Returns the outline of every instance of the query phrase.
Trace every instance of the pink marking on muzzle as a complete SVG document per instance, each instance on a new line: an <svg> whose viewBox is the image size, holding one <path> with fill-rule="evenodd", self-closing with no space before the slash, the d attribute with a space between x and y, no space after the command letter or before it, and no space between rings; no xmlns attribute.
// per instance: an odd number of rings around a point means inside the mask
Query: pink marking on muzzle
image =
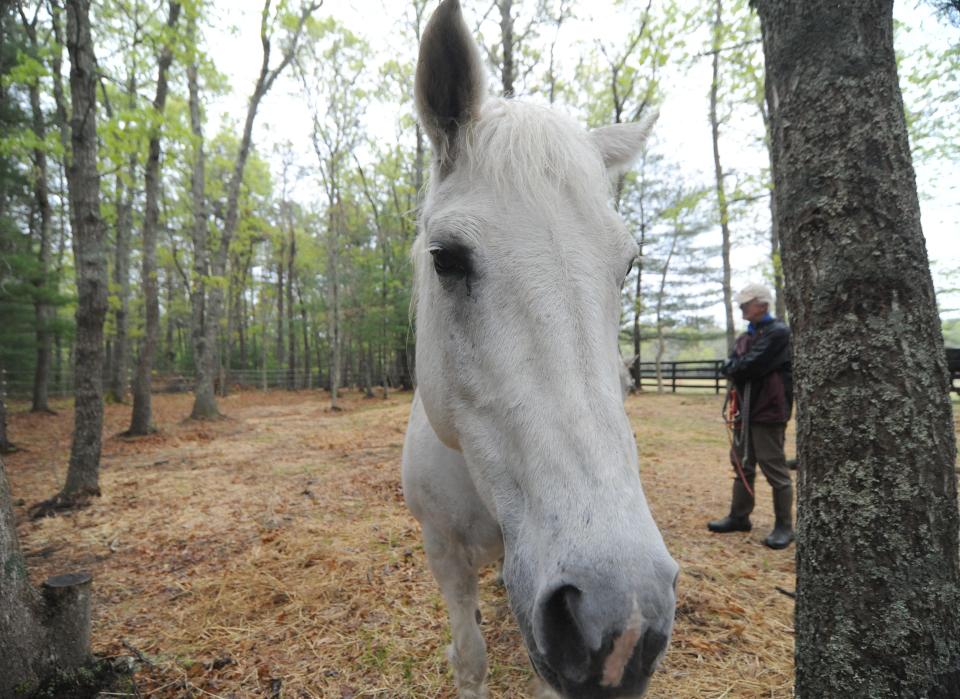
<svg viewBox="0 0 960 699"><path fill-rule="evenodd" d="M626 667L633 654L637 644L641 638L642 616L639 609L635 606L627 627L621 635L614 641L612 650L604 662L601 686L606 687L619 687L622 682Z"/></svg>

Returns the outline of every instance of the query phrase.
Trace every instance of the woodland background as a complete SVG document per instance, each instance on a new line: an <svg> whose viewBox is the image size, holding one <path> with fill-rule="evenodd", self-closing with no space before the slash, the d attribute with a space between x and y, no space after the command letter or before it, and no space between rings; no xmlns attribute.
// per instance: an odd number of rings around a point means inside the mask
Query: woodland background
<svg viewBox="0 0 960 699"><path fill-rule="evenodd" d="M409 313L411 270L409 250L430 154L411 110L411 84L419 34L433 5L425 0L383 3L382 15L405 52L388 57L360 18L336 4L250 3L230 7L202 0L173 3L109 0L93 3L91 21L98 80L98 165L109 284L104 381L108 400L149 404L152 385L185 389L209 381L204 412L217 412L212 387L222 395L234 384L329 388L335 403L338 386L410 388L415 331ZM681 88L713 144L713 173L690 172L678 154L654 139L635 171L617 185L616 203L644 251L623 291L623 352L648 361L722 356L740 322L730 298L738 280L761 274L781 292L777 232L771 224L767 124L758 20L745 0L666 0L616 3L598 10L575 0L497 1L466 8L483 41L493 92L552 104L592 127L635 118ZM62 21L55 2L4 3L0 60L0 367L7 394L32 397L33 410L46 410L48 396L71 394L77 298L65 169L70 99ZM959 29L933 17L935 6L904 3L900 73L919 171L950 172L957 163ZM948 344L960 344L954 302L958 273L934 258ZM301 110L287 124L266 106L271 122L257 128L257 111L272 100ZM591 19L615 30L601 42L579 32ZM258 77L227 79L253 57L263 66ZM223 47L223 36L248 40L243 61ZM148 430L142 408L132 420L134 432ZM709 69L708 82L690 80ZM370 20L372 34L384 19Z"/></svg>

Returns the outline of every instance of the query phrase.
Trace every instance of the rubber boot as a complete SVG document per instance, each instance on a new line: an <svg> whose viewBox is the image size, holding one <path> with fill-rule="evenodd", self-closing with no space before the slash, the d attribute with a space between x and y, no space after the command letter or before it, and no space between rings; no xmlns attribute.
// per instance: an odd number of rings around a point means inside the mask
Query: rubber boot
<svg viewBox="0 0 960 699"><path fill-rule="evenodd" d="M749 517L754 505L754 499L739 477L733 481L733 490L730 514L722 519L708 522L708 529L716 533L749 532L752 527Z"/></svg>
<svg viewBox="0 0 960 699"><path fill-rule="evenodd" d="M773 500L775 515L775 526L772 532L762 542L771 549L784 549L794 540L792 509L793 505L793 488L789 486L773 492Z"/></svg>

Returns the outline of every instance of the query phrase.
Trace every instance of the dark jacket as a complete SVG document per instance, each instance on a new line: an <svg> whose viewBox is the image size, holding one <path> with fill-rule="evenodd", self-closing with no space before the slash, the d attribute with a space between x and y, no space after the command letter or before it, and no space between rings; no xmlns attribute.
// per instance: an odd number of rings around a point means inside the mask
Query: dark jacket
<svg viewBox="0 0 960 699"><path fill-rule="evenodd" d="M733 351L722 369L723 373L734 381L739 395L740 405L744 405L745 391L748 381L750 385L750 421L760 423L785 423L791 417L793 394L790 333L789 326L777 319L770 318L759 323L752 333L745 333L738 337Z"/></svg>

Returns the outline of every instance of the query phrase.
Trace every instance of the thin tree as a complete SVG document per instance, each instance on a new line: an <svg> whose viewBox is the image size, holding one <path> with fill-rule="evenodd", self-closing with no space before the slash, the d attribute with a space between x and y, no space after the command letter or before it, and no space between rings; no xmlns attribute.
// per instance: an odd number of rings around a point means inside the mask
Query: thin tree
<svg viewBox="0 0 960 699"><path fill-rule="evenodd" d="M190 288L191 318L191 335L195 372L194 401L190 417L196 420L212 419L220 416L214 389L216 329L209 310L207 282L210 272L209 256L208 218L205 192L206 186L206 162L199 92L196 18L196 8L190 6L187 11L188 17L188 41L192 56L187 68L189 113L193 148L191 179L193 269Z"/></svg>
<svg viewBox="0 0 960 699"><path fill-rule="evenodd" d="M136 148L131 148L128 157L126 174L118 171L116 178L115 192L116 208L116 227L114 261L112 273L117 296L113 309L114 332L108 391L110 399L117 403L125 401L129 381L130 351L129 323L130 275L130 253L133 224L133 209L135 192L133 185L137 174L139 159ZM135 106L137 90L136 70L131 66L128 73L127 92L131 110ZM134 44L136 44L138 30L135 30Z"/></svg>
<svg viewBox="0 0 960 699"><path fill-rule="evenodd" d="M774 177L789 311L794 333L799 473L796 624L796 696L802 699L845 696L944 699L960 696L960 572L955 438L948 370L925 245L893 45L892 0L752 0L761 17L767 76L766 92L772 127Z"/></svg>
<svg viewBox="0 0 960 699"><path fill-rule="evenodd" d="M152 415L152 377L159 333L159 311L158 272L156 262L156 246L159 223L159 198L161 145L162 127L168 91L168 74L173 58L173 33L181 11L181 3L170 0L168 7L168 14L158 64L158 77L151 118L153 122L149 138L148 155L145 167L145 205L142 235L142 267L141 282L144 296L145 312L145 336L141 345L133 389L133 407L128 435L146 435L154 430Z"/></svg>
<svg viewBox="0 0 960 699"><path fill-rule="evenodd" d="M714 0L715 15L712 30L712 77L709 100L709 119L711 127L717 209L721 231L722 281L722 290L725 313L727 350L731 350L734 344L736 333L733 311L731 276L731 236L729 222L729 206L725 184L725 174L722 166L719 147L720 137L720 119L718 113L718 107L720 83L720 57L723 34L723 0Z"/></svg>
<svg viewBox="0 0 960 699"><path fill-rule="evenodd" d="M52 413L48 401L49 378L51 362L52 336L50 329L53 311L48 299L51 292L48 277L50 273L53 212L49 197L46 134L46 117L41 105L41 94L39 77L30 81L28 89L32 116L32 127L36 144L33 149L33 177L35 204L39 217L37 228L38 248L38 269L33 283L36 288L34 305L37 343L35 372L33 384L31 412ZM24 3L20 0L17 4L23 27L29 40L30 48L35 57L39 56L41 44L37 29L41 4L36 7L32 19L28 18Z"/></svg>

